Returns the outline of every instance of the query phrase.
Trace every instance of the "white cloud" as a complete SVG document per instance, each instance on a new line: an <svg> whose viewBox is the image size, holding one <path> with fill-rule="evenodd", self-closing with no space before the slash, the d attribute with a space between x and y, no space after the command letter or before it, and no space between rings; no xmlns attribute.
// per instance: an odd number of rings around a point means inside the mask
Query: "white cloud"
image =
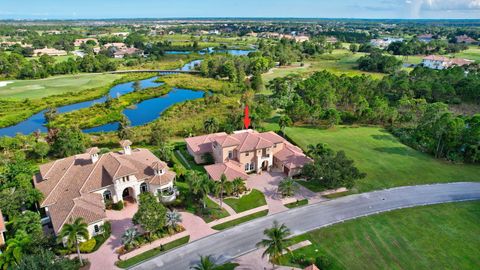
<svg viewBox="0 0 480 270"><path fill-rule="evenodd" d="M480 0L406 0L405 2L410 9L410 13L412 17L416 18L420 17L421 11L453 11L451 10L465 11L480 10Z"/></svg>

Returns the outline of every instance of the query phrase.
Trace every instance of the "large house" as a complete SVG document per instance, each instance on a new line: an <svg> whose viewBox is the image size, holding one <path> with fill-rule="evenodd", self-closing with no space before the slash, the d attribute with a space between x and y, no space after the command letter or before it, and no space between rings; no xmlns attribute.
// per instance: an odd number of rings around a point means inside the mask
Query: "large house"
<svg viewBox="0 0 480 270"><path fill-rule="evenodd" d="M455 38L457 43L461 43L470 44L477 43L477 40L474 39L466 35L459 35L461 36L456 36Z"/></svg>
<svg viewBox="0 0 480 270"><path fill-rule="evenodd" d="M64 50L60 50L53 48L48 48L46 47L42 49L35 49L33 53L34 56L48 55L51 56L62 56L67 55L67 52Z"/></svg>
<svg viewBox="0 0 480 270"><path fill-rule="evenodd" d="M87 42L89 41L93 41L97 44L99 43L97 39L95 38L83 38L79 39L76 39L74 42L74 46L78 47L82 45L82 44Z"/></svg>
<svg viewBox="0 0 480 270"><path fill-rule="evenodd" d="M403 38L399 38L385 37L387 38L373 39L369 42L372 46L384 49L385 48L387 48L391 43L396 42L403 42L404 40Z"/></svg>
<svg viewBox="0 0 480 270"><path fill-rule="evenodd" d="M35 187L43 193L44 197L40 204L46 214L45 219L51 223L54 233L58 234L64 224L69 223L80 216L87 222L90 235L93 236L100 232L101 227L106 219L105 207L107 203L115 203L125 200L136 200L141 192L150 192L158 195L160 200L167 202L173 201L177 195L174 187L175 173L169 170L166 164L160 160L147 149L130 149L131 141L120 141L123 151L100 154L98 148L91 148L84 153L57 160L40 166L40 172L33 177Z"/></svg>
<svg viewBox="0 0 480 270"><path fill-rule="evenodd" d="M303 166L312 160L304 154L301 149L293 145L282 137L273 132L268 132L260 133L250 129L248 130L237 131L232 134L228 134L223 132L188 138L185 139L188 151L194 158L196 163L201 164L207 161L207 156L211 156L214 160L214 164L205 166L206 171L212 179L216 180L220 179L221 175L225 174L229 180L236 178L240 178L247 179L249 173L259 173L262 171L269 171L273 169L284 172L287 175L292 176L298 174Z"/></svg>
<svg viewBox="0 0 480 270"><path fill-rule="evenodd" d="M474 62L473 60L464 59L458 58L451 58L443 56L431 55L430 55L423 58L422 63L423 66L428 68L440 70L449 68L455 66L461 66L468 65Z"/></svg>

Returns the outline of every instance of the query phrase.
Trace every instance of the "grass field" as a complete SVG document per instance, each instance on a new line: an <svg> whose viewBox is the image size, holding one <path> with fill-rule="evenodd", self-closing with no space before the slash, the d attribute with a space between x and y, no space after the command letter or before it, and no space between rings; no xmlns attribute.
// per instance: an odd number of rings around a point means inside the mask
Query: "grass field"
<svg viewBox="0 0 480 270"><path fill-rule="evenodd" d="M308 259L322 257L327 265L316 265L321 269L477 269L480 264L480 201L470 202L452 203L403 209L377 215L361 218L318 230L293 238L294 243L309 239L313 245L293 251L293 255L287 255L281 263L299 267L306 267ZM300 262L303 257L305 262Z"/></svg>
<svg viewBox="0 0 480 270"><path fill-rule="evenodd" d="M249 193L250 194L245 195L238 199L230 198L225 199L224 202L234 209L234 211L238 213L246 211L255 208L265 205L266 205L266 201L264 196L263 193L258 190L254 189Z"/></svg>
<svg viewBox="0 0 480 270"><path fill-rule="evenodd" d="M480 62L480 47L478 46L470 46L469 49L466 50L456 54L450 56L461 58L464 58L472 60L475 60L476 62Z"/></svg>
<svg viewBox="0 0 480 270"><path fill-rule="evenodd" d="M50 77L45 79L33 80L15 80L0 88L0 99L6 99L19 100L27 98L32 99L37 99L53 95L63 94L69 92L78 92L83 90L105 86L122 77L124 75L114 74L77 74L73 75L67 75Z"/></svg>
<svg viewBox="0 0 480 270"><path fill-rule="evenodd" d="M286 128L287 135L298 145L304 149L310 144L325 143L334 150L344 150L347 156L355 161L356 166L363 172L367 174L366 178L358 181L355 186L358 192L363 192L378 189L409 185L444 182L467 181L480 181L480 165L469 165L453 164L438 160L429 155L417 151L401 143L391 134L378 127L357 127L339 126L330 130L324 130L315 128L299 127Z"/></svg>

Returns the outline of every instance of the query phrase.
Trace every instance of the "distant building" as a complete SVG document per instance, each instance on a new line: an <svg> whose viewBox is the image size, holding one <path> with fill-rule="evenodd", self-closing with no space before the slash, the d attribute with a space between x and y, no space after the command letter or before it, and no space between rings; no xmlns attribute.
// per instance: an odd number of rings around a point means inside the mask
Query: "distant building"
<svg viewBox="0 0 480 270"><path fill-rule="evenodd" d="M454 37L456 38L456 42L459 43L472 44L477 42L478 41L466 35L461 35L459 36Z"/></svg>
<svg viewBox="0 0 480 270"><path fill-rule="evenodd" d="M418 35L417 38L419 41L427 43L431 42L433 39L433 35L431 34L421 34L423 35Z"/></svg>
<svg viewBox="0 0 480 270"><path fill-rule="evenodd" d="M428 68L440 70L449 68L455 66L461 66L468 65L474 62L473 60L464 59L458 58L451 58L443 56L431 55L428 56L423 58L422 63L423 66Z"/></svg>
<svg viewBox="0 0 480 270"><path fill-rule="evenodd" d="M129 32L114 32L116 33L111 33L111 35L121 37L127 37L129 34Z"/></svg>
<svg viewBox="0 0 480 270"><path fill-rule="evenodd" d="M82 45L82 44L87 42L88 41L93 41L97 44L98 44L98 40L95 38L84 38L80 39L76 39L74 42L74 46L78 47Z"/></svg>
<svg viewBox="0 0 480 270"><path fill-rule="evenodd" d="M114 58L123 58L126 56L136 55L140 56L144 56L143 51L139 49L135 48L127 48L123 49L117 50L113 53Z"/></svg>
<svg viewBox="0 0 480 270"><path fill-rule="evenodd" d="M211 30L207 33L210 35L219 35L220 33L220 31L215 29L216 30Z"/></svg>
<svg viewBox="0 0 480 270"><path fill-rule="evenodd" d="M49 34L57 35L62 33L62 31L56 30L46 30L48 31L44 31L44 33Z"/></svg>
<svg viewBox="0 0 480 270"><path fill-rule="evenodd" d="M41 49L35 49L34 52L34 56L46 55L53 56L62 56L67 55L67 52L64 50L60 50L53 48L45 48Z"/></svg>
<svg viewBox="0 0 480 270"><path fill-rule="evenodd" d="M334 43L338 42L338 39L335 37L326 37L326 42L329 43Z"/></svg>
<svg viewBox="0 0 480 270"><path fill-rule="evenodd" d="M311 40L310 39L308 36L302 35L298 35L300 36L294 36L293 39L297 42L301 43L307 41Z"/></svg>
<svg viewBox="0 0 480 270"><path fill-rule="evenodd" d="M391 43L396 42L402 42L405 40L402 38L394 38L388 37L386 38L376 39L372 39L370 42L371 45L375 47L381 48L383 49L389 46Z"/></svg>
<svg viewBox="0 0 480 270"><path fill-rule="evenodd" d="M6 229L5 222L0 208L0 247L2 247L5 243L5 238L4 233L5 235Z"/></svg>
<svg viewBox="0 0 480 270"><path fill-rule="evenodd" d="M111 47L113 47L119 50L122 50L127 48L128 47L125 43L121 42L116 42L112 43L107 43L102 46L107 49Z"/></svg>

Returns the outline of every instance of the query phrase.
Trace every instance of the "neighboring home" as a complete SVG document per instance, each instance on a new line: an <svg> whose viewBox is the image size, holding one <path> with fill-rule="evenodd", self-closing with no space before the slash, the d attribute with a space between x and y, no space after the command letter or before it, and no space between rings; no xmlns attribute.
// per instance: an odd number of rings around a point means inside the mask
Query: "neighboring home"
<svg viewBox="0 0 480 270"><path fill-rule="evenodd" d="M97 44L99 44L97 39L95 38L84 38L80 39L76 39L74 42L74 46L78 47L82 45L82 44L87 42L88 41L93 41Z"/></svg>
<svg viewBox="0 0 480 270"><path fill-rule="evenodd" d="M440 70L449 68L455 66L462 66L471 64L475 61L471 60L458 58L451 58L443 56L434 55L430 55L423 58L422 63L423 66L428 68Z"/></svg>
<svg viewBox="0 0 480 270"><path fill-rule="evenodd" d="M298 174L303 166L312 160L303 153L301 149L293 145L282 137L273 132L268 132L260 133L250 129L234 132L233 134L219 133L204 135L185 139L188 152L193 156L196 163L205 163L207 155L211 155L215 164L204 166L211 179L218 180L222 174L225 174L229 180L239 177L245 179L248 177L247 173L259 173L262 171L269 171L273 169L283 172L287 175L292 176Z"/></svg>
<svg viewBox="0 0 480 270"><path fill-rule="evenodd" d="M431 34L421 34L423 35L418 35L417 38L419 41L427 43L431 42L433 39L433 35Z"/></svg>
<svg viewBox="0 0 480 270"><path fill-rule="evenodd" d="M303 269L306 270L320 270L315 264L311 264L313 265L308 266L305 268Z"/></svg>
<svg viewBox="0 0 480 270"><path fill-rule="evenodd" d="M62 31L58 30L46 30L48 31L45 31L42 33L49 34L57 35L62 33Z"/></svg>
<svg viewBox="0 0 480 270"><path fill-rule="evenodd" d="M478 41L466 35L461 35L459 36L454 37L456 38L456 42L458 43L462 43L469 44L475 43Z"/></svg>
<svg viewBox="0 0 480 270"><path fill-rule="evenodd" d="M247 32L246 36L253 37L257 37L258 35L258 34L252 31L248 33Z"/></svg>
<svg viewBox="0 0 480 270"><path fill-rule="evenodd" d="M129 34L129 32L114 32L116 33L111 33L111 35L121 37L127 37Z"/></svg>
<svg viewBox="0 0 480 270"><path fill-rule="evenodd" d="M219 35L220 33L220 31L216 29L215 30L211 30L207 33L210 35Z"/></svg>
<svg viewBox="0 0 480 270"><path fill-rule="evenodd" d="M67 52L64 50L60 50L53 48L45 48L41 49L35 49L33 55L36 56L44 55L55 56L62 56L67 55Z"/></svg>
<svg viewBox="0 0 480 270"><path fill-rule="evenodd" d="M124 48L126 49L121 49L117 50L113 53L113 57L116 58L125 58L123 57L128 56L135 55L144 56L143 52L144 51L136 48Z"/></svg>
<svg viewBox="0 0 480 270"><path fill-rule="evenodd" d="M371 45L375 47L381 48L383 49L389 46L391 43L396 42L402 42L405 40L402 38L394 38L388 37L386 38L376 39L372 39L370 42Z"/></svg>
<svg viewBox="0 0 480 270"><path fill-rule="evenodd" d="M330 36L331 37L326 37L326 42L329 43L334 43L338 42L338 39L336 37Z"/></svg>
<svg viewBox="0 0 480 270"><path fill-rule="evenodd" d="M1 41L0 44L3 47L8 47L13 46L18 44L19 45L24 48L30 48L33 46L30 44L23 44L22 42L18 41Z"/></svg>
<svg viewBox="0 0 480 270"><path fill-rule="evenodd" d="M5 235L4 235L6 231L6 227L4 219L0 208L0 247L2 247L5 243ZM1 255L1 251L0 253Z"/></svg>
<svg viewBox="0 0 480 270"><path fill-rule="evenodd" d="M125 49L129 47L124 43L122 42L114 42L112 43L106 43L102 46L107 49L109 49L107 48L113 47L119 50Z"/></svg>
<svg viewBox="0 0 480 270"><path fill-rule="evenodd" d="M308 36L302 35L297 35L299 36L295 36L293 37L295 41L301 43L307 41L311 40L310 39Z"/></svg>
<svg viewBox="0 0 480 270"><path fill-rule="evenodd" d="M149 192L157 195L162 202L171 202L176 198L177 192L174 187L176 174L169 170L168 166L154 155L147 149L130 149L131 141L120 141L123 151L99 154L99 149L95 147L88 149L86 153L63 158L40 166L40 172L33 177L35 187L43 193L44 198L40 203L52 225L54 233L58 234L64 224L68 223L81 216L88 225L88 231L92 237L101 231L101 227L106 219L105 207L107 203L115 203L126 200L136 201L140 193Z"/></svg>

